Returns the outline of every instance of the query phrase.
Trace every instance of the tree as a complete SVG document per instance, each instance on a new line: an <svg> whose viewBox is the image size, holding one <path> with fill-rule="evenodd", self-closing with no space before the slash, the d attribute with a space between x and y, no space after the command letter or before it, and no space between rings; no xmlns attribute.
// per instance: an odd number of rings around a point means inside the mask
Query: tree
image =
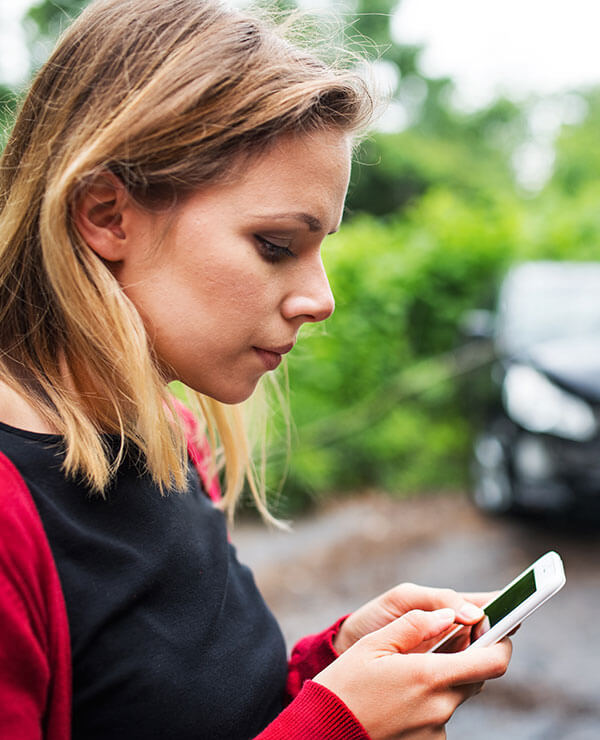
<svg viewBox="0 0 600 740"><path fill-rule="evenodd" d="M30 49L41 42L45 48L54 43L59 34L81 11L91 0L43 0L30 8L26 15L28 22L30 41Z"/></svg>
<svg viewBox="0 0 600 740"><path fill-rule="evenodd" d="M577 123L570 125L563 126L556 145L556 162L553 176L549 184L550 189L558 189L563 193L572 197L580 193L589 185L597 182L600 169L599 129L600 123L600 89L596 88L578 96L573 96L573 103L588 109L586 115Z"/></svg>

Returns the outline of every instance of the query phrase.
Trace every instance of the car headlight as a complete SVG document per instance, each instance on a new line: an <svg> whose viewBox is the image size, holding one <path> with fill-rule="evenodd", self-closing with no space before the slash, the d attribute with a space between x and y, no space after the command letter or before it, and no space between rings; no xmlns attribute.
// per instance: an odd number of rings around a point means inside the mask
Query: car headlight
<svg viewBox="0 0 600 740"><path fill-rule="evenodd" d="M529 431L550 434L577 441L587 441L593 438L597 431L597 423L592 409L585 401L558 387L541 373L531 367L516 364L509 368L504 379L503 390L503 402L510 417Z"/></svg>

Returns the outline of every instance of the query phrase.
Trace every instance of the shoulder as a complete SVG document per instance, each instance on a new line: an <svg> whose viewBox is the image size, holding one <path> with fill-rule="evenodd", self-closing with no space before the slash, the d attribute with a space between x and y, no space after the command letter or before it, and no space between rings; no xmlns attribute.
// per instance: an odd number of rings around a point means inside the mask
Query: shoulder
<svg viewBox="0 0 600 740"><path fill-rule="evenodd" d="M59 578L41 520L27 486L13 463L0 451L0 621L2 625L0 636L0 736L5 737L38 737L41 716L45 724L47 738L66 738L68 734L71 698L71 669L70 642L67 614Z"/></svg>
<svg viewBox="0 0 600 740"><path fill-rule="evenodd" d="M44 535L42 525L27 486L15 466L4 453L0 452L0 554L7 549L15 547L19 550L25 545L31 545L33 540Z"/></svg>
<svg viewBox="0 0 600 740"><path fill-rule="evenodd" d="M14 465L4 454L0 452L0 612L3 622L14 622L33 634L41 642L45 631L46 615L44 592L48 569L52 564L48 543L33 500L25 483Z"/></svg>
<svg viewBox="0 0 600 740"><path fill-rule="evenodd" d="M47 606L46 590L54 586L57 579L54 563L49 544L35 504L27 486L16 467L6 455L0 452L0 577L16 591L26 606L31 619L35 613L38 619Z"/></svg>

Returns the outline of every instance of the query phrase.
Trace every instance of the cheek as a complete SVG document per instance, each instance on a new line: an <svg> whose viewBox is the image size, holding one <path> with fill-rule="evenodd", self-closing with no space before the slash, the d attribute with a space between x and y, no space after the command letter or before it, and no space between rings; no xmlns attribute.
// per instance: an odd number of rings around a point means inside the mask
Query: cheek
<svg viewBox="0 0 600 740"><path fill-rule="evenodd" d="M250 323L256 317L266 311L271 301L269 293L273 286L266 281L262 281L244 271L234 270L221 273L215 280L202 280L194 286L192 302L201 307L207 321L226 328L229 322L233 330L238 322Z"/></svg>
<svg viewBox="0 0 600 740"><path fill-rule="evenodd" d="M176 238L154 264L148 265L144 275L137 273L138 281L131 281L127 293L139 310L151 338L160 354L170 354L175 344L189 346L231 350L261 335L262 326L270 330L279 302L279 294L283 288L281 274L274 271L271 265L265 264L243 240L216 234L211 241L187 235L188 239Z"/></svg>
<svg viewBox="0 0 600 740"><path fill-rule="evenodd" d="M160 319L160 332L165 341L175 333L179 341L212 347L215 352L222 350L233 351L240 345L252 344L262 327L271 325L277 309L277 280L259 265L254 264L252 260L205 260L177 273L176 279L170 281L169 295L164 295L157 305L169 306L172 320Z"/></svg>
<svg viewBox="0 0 600 740"><path fill-rule="evenodd" d="M191 293L197 297L198 301L206 305L217 320L228 318L250 317L255 313L265 310L277 300L278 281L271 268L243 245L238 249L232 247L227 255L210 253L183 277Z"/></svg>

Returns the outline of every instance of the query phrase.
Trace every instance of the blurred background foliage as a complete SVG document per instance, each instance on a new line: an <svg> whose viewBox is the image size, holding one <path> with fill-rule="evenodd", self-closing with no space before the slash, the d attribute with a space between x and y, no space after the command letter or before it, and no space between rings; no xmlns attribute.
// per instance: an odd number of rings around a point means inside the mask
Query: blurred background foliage
<svg viewBox="0 0 600 740"><path fill-rule="evenodd" d="M545 100L532 99L516 103L503 98L473 113L452 106L452 79L428 79L419 69L420 48L398 44L391 37L389 16L398 5L397 0L356 0L347 10L348 34L355 39L368 38L381 76L386 78L391 101L378 130L371 134L356 154L344 225L339 234L327 239L323 253L337 302L336 312L324 327L306 327L303 340L289 357L290 401L294 428L290 460L281 452L284 422L274 414L270 482L274 490L286 469L284 492L276 498L279 514L290 514L325 496L377 486L397 495L436 490L463 489L468 483L468 461L473 430L466 416L460 390L484 358L462 346L459 328L465 310L492 306L499 280L512 262L533 258L597 260L600 241L600 221L598 217L600 156L600 90L589 89ZM519 177L520 160L534 141L532 115L542 104L585 112L561 126L554 144L554 165L550 176L525 188ZM25 22L33 69L41 64L61 28L86 4L85 0L42 0L28 11ZM15 111L18 92L0 84L0 126L5 136Z"/></svg>

